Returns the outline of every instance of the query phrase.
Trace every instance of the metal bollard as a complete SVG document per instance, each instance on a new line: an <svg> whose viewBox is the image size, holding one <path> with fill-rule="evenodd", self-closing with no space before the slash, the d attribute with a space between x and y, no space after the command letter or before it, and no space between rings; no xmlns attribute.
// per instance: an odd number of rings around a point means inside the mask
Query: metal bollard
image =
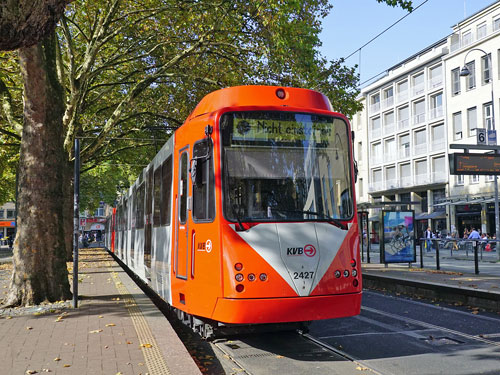
<svg viewBox="0 0 500 375"><path fill-rule="evenodd" d="M479 241L475 241L474 252L474 257L475 273L476 275L479 274L479 268L478 251Z"/></svg>
<svg viewBox="0 0 500 375"><path fill-rule="evenodd" d="M439 270L440 270L440 266L439 251L439 244L438 240L433 240L435 244L436 250L436 269Z"/></svg>
<svg viewBox="0 0 500 375"><path fill-rule="evenodd" d="M421 239L420 242L420 267L423 268L424 268L423 257L423 246L424 240Z"/></svg>

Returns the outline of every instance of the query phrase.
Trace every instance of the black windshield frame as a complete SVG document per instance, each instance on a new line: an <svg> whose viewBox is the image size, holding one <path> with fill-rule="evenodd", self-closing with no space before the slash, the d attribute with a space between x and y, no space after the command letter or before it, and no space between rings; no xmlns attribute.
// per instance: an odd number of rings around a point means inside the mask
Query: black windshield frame
<svg viewBox="0 0 500 375"><path fill-rule="evenodd" d="M344 118L333 114L319 114L303 112L281 111L235 111L222 114L219 121L221 152L222 200L223 214L226 220L233 222L292 222L315 221L331 222L335 220L350 221L354 215L354 192L352 170L352 160L349 125ZM327 189L324 181L332 189L332 159L336 169L341 169L343 177L335 181L343 187L342 194L329 192L331 196L330 204L320 204L327 198ZM259 175L256 171L248 172L251 158L262 170L265 160L281 160L282 164L275 162L269 164L279 170L277 175ZM268 136L257 135L255 122L260 120L267 124L269 132L285 133L284 128L289 127L294 135ZM307 171L307 159L309 154L313 154L311 171L321 168L315 166L328 160L328 168L323 167L323 176ZM267 212L251 210L255 202L259 204L267 200ZM286 203L270 205L275 189L279 192L278 198ZM245 180L249 187L245 189L233 182L242 177L239 181ZM306 195L311 195L312 190L314 206L308 205ZM258 200L254 199L250 204L247 200L249 196L259 196ZM333 208L334 195L338 196L336 209ZM241 135L248 132L252 133L251 139ZM233 161L239 157L247 162ZM266 159L267 153L272 152L272 157ZM265 183L267 191L259 186ZM248 173L237 177L235 173ZM321 192L321 196L316 195L315 191ZM296 177L297 165L300 171ZM264 192L269 194L264 200ZM313 213L308 216L307 211ZM252 125L245 124L249 121ZM246 168L245 172L240 171Z"/></svg>

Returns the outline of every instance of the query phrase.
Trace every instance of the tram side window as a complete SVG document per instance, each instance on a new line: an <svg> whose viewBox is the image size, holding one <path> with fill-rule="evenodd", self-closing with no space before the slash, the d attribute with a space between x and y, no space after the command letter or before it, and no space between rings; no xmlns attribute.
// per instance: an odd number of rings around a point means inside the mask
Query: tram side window
<svg viewBox="0 0 500 375"><path fill-rule="evenodd" d="M153 191L154 195L153 197L154 201L153 222L153 226L156 227L160 226L160 221L161 199L162 177L162 168L158 167L154 172L154 189Z"/></svg>
<svg viewBox="0 0 500 375"><path fill-rule="evenodd" d="M160 218L162 226L166 225L170 225L171 217L171 199L172 177L172 158L171 156L164 161L161 167L162 173L161 203Z"/></svg>
<svg viewBox="0 0 500 375"><path fill-rule="evenodd" d="M144 207L145 189L145 185L143 182L139 187L137 191L137 195L136 197L137 201L136 210L136 228L139 229L144 228Z"/></svg>
<svg viewBox="0 0 500 375"><path fill-rule="evenodd" d="M215 216L215 192L213 154L210 141L204 140L196 143L193 149L193 157L196 162L196 176L194 176L193 185L193 220L198 222L203 221L212 221Z"/></svg>

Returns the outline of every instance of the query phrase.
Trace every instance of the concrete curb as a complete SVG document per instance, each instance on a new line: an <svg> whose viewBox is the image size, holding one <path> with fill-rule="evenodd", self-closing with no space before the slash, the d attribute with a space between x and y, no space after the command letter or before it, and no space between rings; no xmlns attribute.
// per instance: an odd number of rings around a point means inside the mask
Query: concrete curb
<svg viewBox="0 0 500 375"><path fill-rule="evenodd" d="M462 287L457 287L429 282L430 281L423 282L414 280L402 279L389 276L385 276L376 275L365 272L363 275L363 287L370 289L385 289L394 292L412 295L430 299L437 299L452 303L459 303L492 311L500 312L500 293L492 293L485 290Z"/></svg>

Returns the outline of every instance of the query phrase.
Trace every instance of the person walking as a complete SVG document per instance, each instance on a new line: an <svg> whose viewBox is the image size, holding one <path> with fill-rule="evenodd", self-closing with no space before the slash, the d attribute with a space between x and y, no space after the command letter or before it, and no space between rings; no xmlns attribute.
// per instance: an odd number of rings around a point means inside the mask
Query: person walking
<svg viewBox="0 0 500 375"><path fill-rule="evenodd" d="M424 231L424 235L426 246L426 252L430 252L431 251L432 243L433 233L430 227L429 226L425 232Z"/></svg>

